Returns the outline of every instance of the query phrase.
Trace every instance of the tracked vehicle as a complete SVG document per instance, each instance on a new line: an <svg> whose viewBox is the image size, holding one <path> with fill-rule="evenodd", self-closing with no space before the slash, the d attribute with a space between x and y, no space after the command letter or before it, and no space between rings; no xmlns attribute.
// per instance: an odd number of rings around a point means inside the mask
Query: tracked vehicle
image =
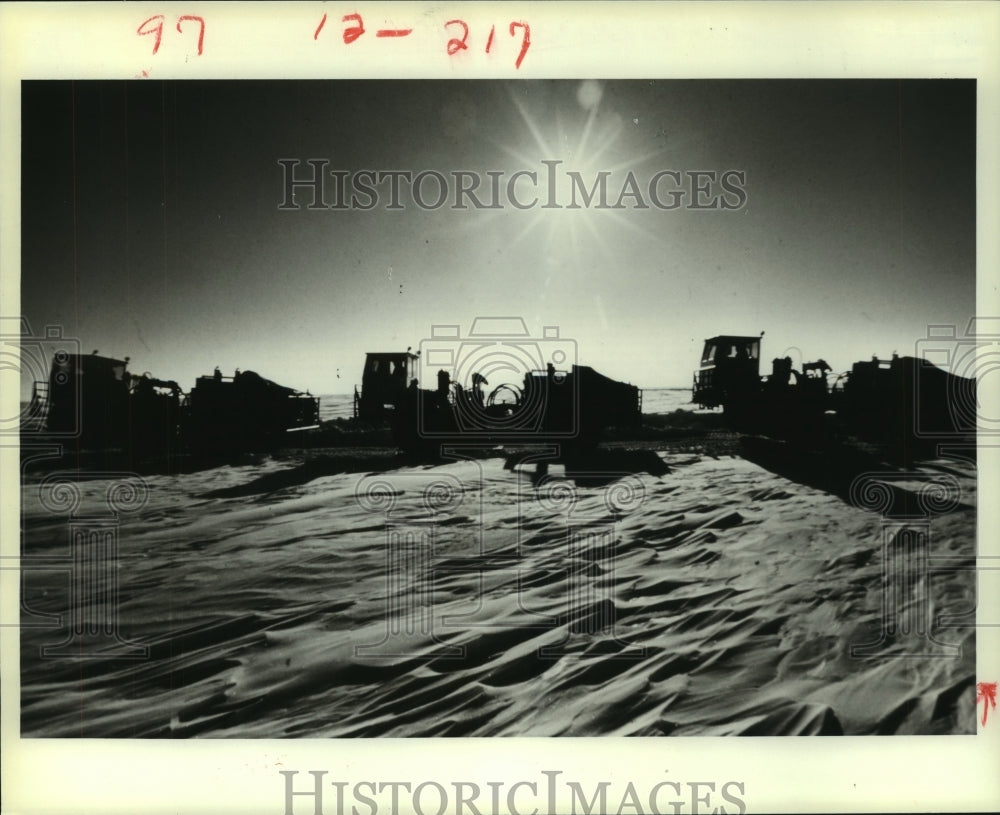
<svg viewBox="0 0 1000 815"><path fill-rule="evenodd" d="M48 380L34 382L28 414L30 425L24 429L52 437L77 450L126 449L141 452L173 452L179 444L177 435L181 404L181 389L175 381L158 379L148 374L136 375L128 371L128 357L123 360L93 354L85 355L60 352L54 355Z"/></svg>
<svg viewBox="0 0 1000 815"><path fill-rule="evenodd" d="M169 455L182 451L193 453L245 450L271 446L284 440L286 431L318 426L318 398L275 383L249 371L233 377L213 376L199 377L189 394L184 395L176 381L159 379L147 373L138 375L128 372L128 357L123 360L93 354L83 355L60 352L54 355L48 380L35 382L23 430L39 437L48 437L78 451L119 450L141 455Z"/></svg>
<svg viewBox="0 0 1000 815"><path fill-rule="evenodd" d="M556 444L564 454L596 446L606 428L638 428L641 424L641 389L605 376L590 367L572 363L573 346L559 339L556 329L548 329L542 338L532 339L519 318L479 318L466 338L453 326L423 344L420 353L368 353L360 393L355 394L355 417L363 421L389 423L398 446L409 452L435 453L443 446ZM436 383L436 388L419 388L420 369Z"/></svg>
<svg viewBox="0 0 1000 815"><path fill-rule="evenodd" d="M889 360L873 359L854 363L851 369L828 382L830 367L823 359L802 364L802 371L794 369L790 357L774 358L770 375L759 375L760 344L761 337L722 335L706 339L699 368L693 375L692 401L703 407L721 407L729 425L739 430L786 438L814 441L836 435L878 443L897 458L907 459L917 452L936 452L939 444L967 446L974 441L976 429L976 380L954 375L923 359L895 355Z"/></svg>
<svg viewBox="0 0 1000 815"><path fill-rule="evenodd" d="M188 447L194 451L227 451L260 449L274 446L287 440L287 432L309 429L318 426L319 399L311 395L266 379L253 371L238 372L232 377L223 376L217 369L214 375L197 377L195 386L187 396L181 425L182 435Z"/></svg>

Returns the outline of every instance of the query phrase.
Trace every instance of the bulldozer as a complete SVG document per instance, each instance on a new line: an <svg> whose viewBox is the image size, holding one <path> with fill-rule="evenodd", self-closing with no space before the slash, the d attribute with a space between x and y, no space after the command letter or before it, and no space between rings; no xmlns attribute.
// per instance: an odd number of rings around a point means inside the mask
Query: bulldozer
<svg viewBox="0 0 1000 815"><path fill-rule="evenodd" d="M444 445L476 446L558 444L564 453L595 448L607 427L634 428L641 426L641 390L635 386L608 378L590 367L575 364L561 371L550 361L544 369L524 369L518 382L503 381L491 386L485 374L474 370L466 382L454 381L449 370L440 369L435 372L436 388L419 388L420 357L409 352L367 353L361 393L355 392L355 418L368 423L387 422L392 429L394 440L399 447L408 453L433 454Z"/></svg>
<svg viewBox="0 0 1000 815"><path fill-rule="evenodd" d="M824 413L829 407L829 390L826 375L831 369L822 359L802 364L802 370L795 369L790 357L774 358L770 375L760 375L760 354L763 332L759 336L719 335L705 340L699 369L693 374L692 401L704 408L721 407L728 424L736 429L778 435L804 436L817 434L822 431Z"/></svg>

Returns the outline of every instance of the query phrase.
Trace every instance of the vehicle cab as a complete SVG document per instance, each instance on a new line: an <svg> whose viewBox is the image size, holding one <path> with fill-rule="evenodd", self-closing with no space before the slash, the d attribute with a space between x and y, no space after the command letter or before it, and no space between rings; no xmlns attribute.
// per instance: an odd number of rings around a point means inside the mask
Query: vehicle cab
<svg viewBox="0 0 1000 815"><path fill-rule="evenodd" d="M756 389L760 384L759 363L760 337L720 335L705 341L699 369L694 375L692 401L703 407L716 407L724 404L727 396Z"/></svg>
<svg viewBox="0 0 1000 815"><path fill-rule="evenodd" d="M412 382L419 377L419 355L407 352L367 353L362 379L362 388L360 394L355 391L355 417L365 422L379 423L386 418L386 409L399 405Z"/></svg>

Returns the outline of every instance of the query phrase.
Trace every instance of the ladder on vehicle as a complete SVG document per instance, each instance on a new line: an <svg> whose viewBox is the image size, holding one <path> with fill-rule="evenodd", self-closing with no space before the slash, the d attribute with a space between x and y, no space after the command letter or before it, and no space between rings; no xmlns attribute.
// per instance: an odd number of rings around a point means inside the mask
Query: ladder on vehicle
<svg viewBox="0 0 1000 815"><path fill-rule="evenodd" d="M21 419L21 431L39 432L45 429L50 405L49 392L49 382L36 380L33 384L31 401L22 412Z"/></svg>

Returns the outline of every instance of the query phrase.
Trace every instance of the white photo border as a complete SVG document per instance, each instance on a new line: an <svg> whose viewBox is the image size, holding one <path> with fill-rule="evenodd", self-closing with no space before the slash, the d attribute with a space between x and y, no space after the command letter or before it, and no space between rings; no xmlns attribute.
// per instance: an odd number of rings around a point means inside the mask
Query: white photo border
<svg viewBox="0 0 1000 815"><path fill-rule="evenodd" d="M1000 315L997 281L1000 268L1000 4L971 2L523 3L206 3L3 4L0 8L0 309L5 317L19 314L20 210L20 173L20 81L29 79L356 78L494 79L531 78L975 78L977 82L977 314ZM1000 715L976 736L927 737L567 739L499 739L209 740L169 741L19 739L18 629L2 627L3 812L15 813L282 813L286 783L280 770L298 770L301 785L310 770L327 770L327 779L396 781L542 780L541 770L560 771L575 780L604 779L647 789L659 782L744 782L747 811L995 811L1000 800ZM441 54L440 23L460 16L475 30L521 18L531 23L531 48L521 66L471 49L454 59ZM317 48L313 33L323 14L332 22L354 12L418 23L413 37L395 44L391 61L372 49L346 50L337 36ZM5 556L19 551L18 449L0 448L0 539ZM138 24L155 14L202 16L206 22L203 54L197 55L191 30L181 39L167 26L161 51L152 56L150 37L135 36ZM1000 679L1000 627L977 630L978 680ZM1000 512L996 504L979 506L979 554L1000 555ZM982 448L979 460L982 496L996 495L1000 450ZM17 572L0 571L3 622L18 620ZM7 387L0 395L9 416L15 391ZM993 620L1000 597L982 597L980 615L989 601ZM997 393L983 393L995 410Z"/></svg>

